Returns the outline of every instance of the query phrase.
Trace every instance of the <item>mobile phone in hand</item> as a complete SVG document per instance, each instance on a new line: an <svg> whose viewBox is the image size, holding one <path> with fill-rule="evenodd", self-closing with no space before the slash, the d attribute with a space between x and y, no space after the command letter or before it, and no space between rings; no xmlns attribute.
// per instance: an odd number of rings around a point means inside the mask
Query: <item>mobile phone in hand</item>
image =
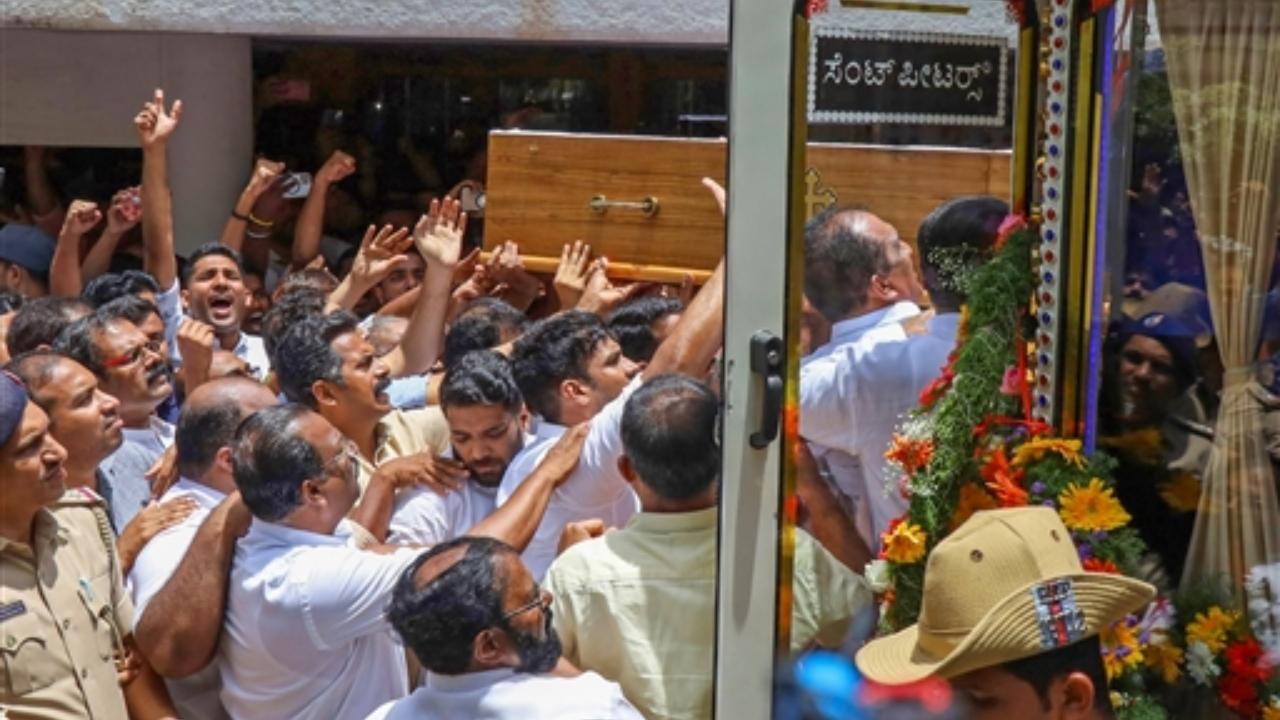
<svg viewBox="0 0 1280 720"><path fill-rule="evenodd" d="M284 191L282 196L286 199L300 199L305 198L310 194L312 183L312 174L305 172L294 172L287 175L284 181Z"/></svg>

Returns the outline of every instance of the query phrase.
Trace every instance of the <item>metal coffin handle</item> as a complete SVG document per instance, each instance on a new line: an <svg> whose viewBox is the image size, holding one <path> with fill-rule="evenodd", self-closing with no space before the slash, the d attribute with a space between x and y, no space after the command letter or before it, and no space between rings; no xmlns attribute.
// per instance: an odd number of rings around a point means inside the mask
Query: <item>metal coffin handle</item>
<svg viewBox="0 0 1280 720"><path fill-rule="evenodd" d="M647 196L639 201L632 201L610 200L604 194L597 194L590 199L588 206L596 215L604 215L610 208L629 209L639 210L646 217L653 217L658 213L660 206L658 198L654 196Z"/></svg>

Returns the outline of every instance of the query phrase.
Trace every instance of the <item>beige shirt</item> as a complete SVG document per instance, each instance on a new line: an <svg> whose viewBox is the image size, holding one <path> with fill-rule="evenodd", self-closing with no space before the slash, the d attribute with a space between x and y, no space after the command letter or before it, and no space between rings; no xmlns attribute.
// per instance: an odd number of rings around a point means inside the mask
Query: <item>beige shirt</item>
<svg viewBox="0 0 1280 720"><path fill-rule="evenodd" d="M626 527L571 547L550 566L545 582L553 597L553 621L562 641L564 656L582 669L594 671L622 686L625 696L648 718L701 720L711 715L717 562L717 509L684 513L635 515ZM852 616L872 599L864 580L843 566L808 534L797 529L794 559L794 596L791 645L795 651L815 643L832 646L842 641Z"/></svg>
<svg viewBox="0 0 1280 720"><path fill-rule="evenodd" d="M429 450L438 455L443 453L449 448L450 438L447 421L438 406L406 411L392 410L378 422L376 454L372 461L360 456L359 486L363 492L376 468L387 461Z"/></svg>
<svg viewBox="0 0 1280 720"><path fill-rule="evenodd" d="M33 546L0 538L0 659L3 663L3 681L0 685L0 716L57 720L76 718L124 718L128 716L113 656L132 623L133 608L123 584L109 526L99 525L106 522L104 502L88 490L69 490L57 504L36 514Z"/></svg>

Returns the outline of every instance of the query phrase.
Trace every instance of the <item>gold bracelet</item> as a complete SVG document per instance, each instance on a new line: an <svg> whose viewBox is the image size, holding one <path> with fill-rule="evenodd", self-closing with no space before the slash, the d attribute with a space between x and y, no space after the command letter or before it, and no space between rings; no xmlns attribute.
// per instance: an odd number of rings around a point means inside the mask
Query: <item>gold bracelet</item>
<svg viewBox="0 0 1280 720"><path fill-rule="evenodd" d="M256 217L251 211L247 217L249 222L259 226L268 228L274 225L274 221L266 221Z"/></svg>

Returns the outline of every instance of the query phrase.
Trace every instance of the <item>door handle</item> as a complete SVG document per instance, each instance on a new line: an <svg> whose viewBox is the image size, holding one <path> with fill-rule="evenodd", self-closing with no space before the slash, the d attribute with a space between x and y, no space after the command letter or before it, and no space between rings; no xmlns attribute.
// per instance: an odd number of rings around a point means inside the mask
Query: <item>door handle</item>
<svg viewBox="0 0 1280 720"><path fill-rule="evenodd" d="M750 368L752 372L761 376L764 381L765 392L762 405L760 423L757 431L751 434L748 441L752 447L758 449L764 448L777 438L783 402L783 371L784 361L782 339L766 330L759 330L750 339Z"/></svg>

